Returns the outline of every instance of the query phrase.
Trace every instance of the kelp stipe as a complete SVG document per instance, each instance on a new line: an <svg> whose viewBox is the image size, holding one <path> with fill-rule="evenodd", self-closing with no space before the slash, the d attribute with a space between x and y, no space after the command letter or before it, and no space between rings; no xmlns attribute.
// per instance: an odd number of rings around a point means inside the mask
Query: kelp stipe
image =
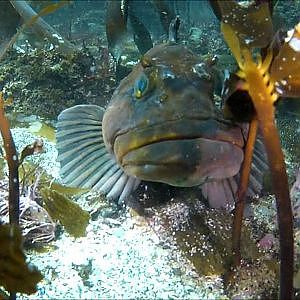
<svg viewBox="0 0 300 300"><path fill-rule="evenodd" d="M4 108L4 100L2 92L0 92L0 129L7 160L9 172L9 220L11 225L19 225L19 183L18 166L19 168L18 158L15 145L12 136L10 129L9 122L6 118Z"/></svg>
<svg viewBox="0 0 300 300"><path fill-rule="evenodd" d="M243 215L245 204L245 199L250 175L252 159L253 155L254 149L257 133L258 125L258 121L256 117L250 123L248 137L247 142L245 148L245 155L243 163L241 169L241 175L238 189L236 197L235 212L233 218L232 241L233 259L232 264L235 266L239 266L241 259L241 241L242 223Z"/></svg>
<svg viewBox="0 0 300 300"><path fill-rule="evenodd" d="M4 57L7 52L13 45L17 40L22 33L29 27L34 27L35 31L40 35L46 37L50 41L65 55L73 55L76 51L76 47L69 42L65 39L48 24L40 18L52 13L59 9L70 2L68 0L57 3L53 3L48 5L44 8L37 14L26 1L19 1L11 0L10 3L22 18L23 18L24 22L22 25L12 37L10 41L0 50L0 61Z"/></svg>
<svg viewBox="0 0 300 300"><path fill-rule="evenodd" d="M266 0L250 2L246 5L242 5L234 0L223 1L219 0L210 0L213 11L221 23L221 27L224 37L232 52L240 69L236 74L245 81L242 87L249 95L255 108L256 114L251 122L249 137L256 134L255 123L257 118L258 124L264 139L265 146L268 157L276 199L278 215L278 220L280 235L280 256L281 260L280 277L280 299L291 299L293 291L293 222L287 177L284 160L274 116L275 111L274 104L279 96L296 97L300 95L300 23L288 33L287 38L278 45L274 36L271 15L275 2ZM251 160L244 161L242 173L245 173L241 180L238 194L234 225L233 250L236 254L234 263L239 264L240 227L243 215L243 190L248 181L247 174ZM266 54L263 60L258 54L256 63L251 52L252 48L261 49ZM251 149L255 139L249 138L245 157L251 157Z"/></svg>
<svg viewBox="0 0 300 300"><path fill-rule="evenodd" d="M237 74L245 80L243 88L248 92L254 104L257 116L259 127L263 136L270 167L277 208L279 230L280 234L280 257L281 261L280 270L280 299L291 299L293 290L293 221L289 191L288 181L283 153L281 148L280 139L275 123L275 109L274 104L280 95L290 95L294 96L298 95L299 87L299 68L295 68L287 69L288 65L284 64L289 57L291 63L299 59L300 49L296 46L300 43L299 36L300 23L295 28L293 34L282 47L278 55L274 62L278 61L277 57L281 58L281 63L277 64L277 69L274 65L270 68L273 58L271 49L262 62L260 56L257 63L253 59L250 49L241 44L236 34L229 24L222 23L221 27L224 37L237 61L240 69ZM280 84L287 88L285 93L282 88L278 88Z"/></svg>
<svg viewBox="0 0 300 300"><path fill-rule="evenodd" d="M36 292L36 284L43 278L39 271L34 268L28 268L22 248L22 234L19 225L19 176L18 171L19 163L15 145L11 134L9 122L5 115L4 107L5 105L3 95L4 94L0 93L0 129L7 161L9 173L9 193L8 197L9 201L9 224L5 225L0 225L0 237L1 245L0 258L1 262L0 269L0 284L11 293L9 299L16 299L16 292L31 294Z"/></svg>

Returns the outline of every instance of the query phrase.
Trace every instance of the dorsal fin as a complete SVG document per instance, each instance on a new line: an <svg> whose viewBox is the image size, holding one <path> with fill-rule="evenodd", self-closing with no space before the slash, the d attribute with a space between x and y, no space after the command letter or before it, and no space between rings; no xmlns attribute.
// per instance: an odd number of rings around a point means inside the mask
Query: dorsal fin
<svg viewBox="0 0 300 300"><path fill-rule="evenodd" d="M178 33L180 24L180 20L179 16L177 16L170 22L169 29L169 34L168 39L170 42L174 42L177 43L179 38L178 37Z"/></svg>

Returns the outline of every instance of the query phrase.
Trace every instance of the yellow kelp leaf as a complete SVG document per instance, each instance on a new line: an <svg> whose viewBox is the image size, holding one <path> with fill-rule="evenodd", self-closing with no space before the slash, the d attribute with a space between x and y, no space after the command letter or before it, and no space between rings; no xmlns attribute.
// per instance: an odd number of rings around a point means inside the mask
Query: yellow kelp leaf
<svg viewBox="0 0 300 300"><path fill-rule="evenodd" d="M91 189L87 189L74 187L62 185L58 183L54 182L52 182L51 185L51 189L56 191L57 192L61 193L65 195L75 195L84 193L89 191Z"/></svg>
<svg viewBox="0 0 300 300"><path fill-rule="evenodd" d="M237 36L230 25L221 22L221 30L223 34L225 40L228 45L238 64L241 70L243 65L242 60L240 44L239 40Z"/></svg>
<svg viewBox="0 0 300 300"><path fill-rule="evenodd" d="M33 184L38 180L38 189L41 189L45 187L49 187L54 190L65 195L69 195L71 196L81 194L90 191L90 189L86 189L82 188L66 186L54 181L54 178L46 173L47 172L42 172L41 168L30 161L24 161L19 168L19 177L20 181L24 186L28 186ZM1 156L0 159L0 168L2 167L1 163L5 164L4 159L2 163ZM1 168L0 170L0 180L1 178Z"/></svg>
<svg viewBox="0 0 300 300"><path fill-rule="evenodd" d="M251 48L257 47L262 48L267 46L271 40L273 35L273 27L268 2L250 2L244 1L244 3L238 2L234 0L218 0L217 2L218 10L221 15L222 22L231 26L232 29L236 34L241 44Z"/></svg>
<svg viewBox="0 0 300 300"><path fill-rule="evenodd" d="M275 84L276 90L280 96L291 97L300 97L300 23L297 24L293 30L288 31L288 35L283 45L280 49L278 54L275 58L272 64L270 74L271 79Z"/></svg>
<svg viewBox="0 0 300 300"><path fill-rule="evenodd" d="M29 130L32 133L38 136L46 138L50 141L54 143L56 142L55 135L55 129L52 127L42 122L38 121L37 121L35 122L34 122L30 125Z"/></svg>
<svg viewBox="0 0 300 300"><path fill-rule="evenodd" d="M0 285L4 287L7 291L12 292L18 292L22 293L31 294L36 292L36 285L42 278L41 273L36 269L28 266L25 260L25 256L22 249L22 237L20 229L18 227L5 224L7 225L0 225Z"/></svg>
<svg viewBox="0 0 300 300"><path fill-rule="evenodd" d="M44 207L52 218L56 220L59 220L69 234L75 237L80 237L86 235L86 228L89 222L90 216L88 212L84 210L77 204L62 194L50 188L42 188L40 192L44 203Z"/></svg>
<svg viewBox="0 0 300 300"><path fill-rule="evenodd" d="M299 269L294 276L293 281L293 285L295 289L300 289L300 269Z"/></svg>
<svg viewBox="0 0 300 300"><path fill-rule="evenodd" d="M38 18L52 13L56 11L56 10L69 3L71 2L69 1L59 1L58 3L54 3L49 5L45 7L36 15L29 20L26 24L26 26L30 26L36 22Z"/></svg>

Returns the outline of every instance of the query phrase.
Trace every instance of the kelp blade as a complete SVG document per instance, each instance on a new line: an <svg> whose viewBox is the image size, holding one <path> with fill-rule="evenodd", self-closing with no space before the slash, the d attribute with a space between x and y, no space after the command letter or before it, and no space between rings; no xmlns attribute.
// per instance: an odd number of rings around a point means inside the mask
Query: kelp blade
<svg viewBox="0 0 300 300"><path fill-rule="evenodd" d="M52 218L56 220L59 220L69 234L75 237L80 237L86 235L86 228L89 222L90 217L88 212L82 209L79 205L75 203L64 195L50 188L41 188L41 195L43 199L45 208Z"/></svg>
<svg viewBox="0 0 300 300"><path fill-rule="evenodd" d="M257 3L253 2L247 5L243 5L234 0L228 0L226 1L219 0L215 1L211 1L215 13L217 17L221 17L222 22L231 26L233 30L237 35L240 43L250 48L265 48L270 42L273 35L273 28L269 6L269 3L261 1Z"/></svg>
<svg viewBox="0 0 300 300"><path fill-rule="evenodd" d="M294 29L290 30L284 44L280 49L278 54L275 58L272 64L270 74L272 80L275 84L276 90L280 96L291 97L300 97L300 23L297 24Z"/></svg>
<svg viewBox="0 0 300 300"><path fill-rule="evenodd" d="M40 272L36 269L28 266L25 260L25 256L22 249L22 238L21 231L18 227L9 225L0 225L0 245L1 243L0 252L0 283L7 291L16 293L17 292L31 294L36 292L36 284L43 278Z"/></svg>

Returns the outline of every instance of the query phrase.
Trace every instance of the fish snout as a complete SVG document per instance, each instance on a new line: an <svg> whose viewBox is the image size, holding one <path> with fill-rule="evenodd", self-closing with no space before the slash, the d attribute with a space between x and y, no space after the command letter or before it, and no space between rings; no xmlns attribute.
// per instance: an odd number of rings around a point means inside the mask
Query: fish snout
<svg viewBox="0 0 300 300"><path fill-rule="evenodd" d="M144 180L161 182L176 186L188 187L198 185L210 180L227 178L236 175L239 171L243 158L243 152L241 148L227 142L209 140L201 138L187 140L171 140L150 144L130 152L123 157L122 162L122 166L126 173L135 176Z"/></svg>
<svg viewBox="0 0 300 300"><path fill-rule="evenodd" d="M239 171L243 158L243 138L240 128L225 125L214 120L184 120L178 121L168 122L147 128L139 129L127 132L117 137L114 144L114 152L119 163L127 174L137 177L144 180L161 182L176 186L188 187L198 185L210 180L227 178L236 175Z"/></svg>

